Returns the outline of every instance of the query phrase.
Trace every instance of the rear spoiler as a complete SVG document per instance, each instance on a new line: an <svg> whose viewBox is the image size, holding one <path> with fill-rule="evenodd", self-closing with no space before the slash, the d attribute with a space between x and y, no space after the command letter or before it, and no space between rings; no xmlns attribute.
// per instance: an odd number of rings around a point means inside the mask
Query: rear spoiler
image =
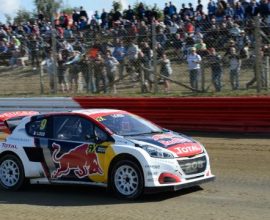
<svg viewBox="0 0 270 220"><path fill-rule="evenodd" d="M12 132L17 126L22 119L27 116L30 116L39 114L39 112L33 111L17 111L15 112L8 112L0 114L0 132L6 133L7 134L11 134Z"/></svg>

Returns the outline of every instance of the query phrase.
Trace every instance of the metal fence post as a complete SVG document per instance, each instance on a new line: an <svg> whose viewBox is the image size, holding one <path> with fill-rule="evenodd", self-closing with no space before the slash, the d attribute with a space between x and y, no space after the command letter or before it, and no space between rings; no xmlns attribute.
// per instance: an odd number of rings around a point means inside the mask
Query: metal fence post
<svg viewBox="0 0 270 220"><path fill-rule="evenodd" d="M254 27L255 34L254 32L255 40L255 55L256 75L257 88L257 92L260 92L262 87L262 82L261 59L261 42L260 25L260 18L261 17L257 16L255 18L255 29Z"/></svg>
<svg viewBox="0 0 270 220"><path fill-rule="evenodd" d="M56 12L55 8L53 6L52 8L51 16L52 30L51 36L52 38L52 48L53 64L53 93L56 94L57 92L57 56L56 39L56 35L55 20L54 15Z"/></svg>
<svg viewBox="0 0 270 220"><path fill-rule="evenodd" d="M157 50L156 33L156 25L154 21L152 24L152 41L153 57L153 62L154 78L154 93L157 94L158 92L158 80L157 63Z"/></svg>
<svg viewBox="0 0 270 220"><path fill-rule="evenodd" d="M201 62L201 86L202 92L205 92L205 71L204 62Z"/></svg>
<svg viewBox="0 0 270 220"><path fill-rule="evenodd" d="M40 68L39 74L40 72L40 94L43 95L44 93L44 85L43 78L44 74L43 67L41 64L39 68Z"/></svg>
<svg viewBox="0 0 270 220"><path fill-rule="evenodd" d="M265 59L266 64L265 69L265 82L266 90L268 90L270 86L270 79L269 64L269 56L265 57L266 61Z"/></svg>

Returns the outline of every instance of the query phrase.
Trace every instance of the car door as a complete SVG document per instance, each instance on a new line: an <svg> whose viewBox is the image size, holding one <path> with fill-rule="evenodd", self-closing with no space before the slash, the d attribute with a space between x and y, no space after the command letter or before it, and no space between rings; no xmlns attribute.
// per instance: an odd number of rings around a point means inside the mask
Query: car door
<svg viewBox="0 0 270 220"><path fill-rule="evenodd" d="M56 115L51 118L52 122L52 134L48 141L48 148L50 151L51 158L46 161L49 172L49 176L52 181L91 181L89 177L95 174L102 174L103 172L96 150L97 140L94 132L95 124L91 121L83 117L76 115Z"/></svg>

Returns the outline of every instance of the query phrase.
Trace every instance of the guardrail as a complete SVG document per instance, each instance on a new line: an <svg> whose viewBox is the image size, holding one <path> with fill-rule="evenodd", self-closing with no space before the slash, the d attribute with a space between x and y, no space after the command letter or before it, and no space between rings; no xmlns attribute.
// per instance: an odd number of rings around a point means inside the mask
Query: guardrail
<svg viewBox="0 0 270 220"><path fill-rule="evenodd" d="M82 108L113 108L126 110L146 118L166 128L178 131L201 131L240 132L263 133L270 133L270 97L257 97L213 98L122 98L100 97L77 97L73 98L4 98L0 99L0 112L23 110L34 110L42 112L55 111L64 111Z"/></svg>
<svg viewBox="0 0 270 220"><path fill-rule="evenodd" d="M23 110L32 110L42 112L63 111L64 111L81 108L80 105L71 98L67 97L37 97L35 98L0 98L0 112L18 111Z"/></svg>

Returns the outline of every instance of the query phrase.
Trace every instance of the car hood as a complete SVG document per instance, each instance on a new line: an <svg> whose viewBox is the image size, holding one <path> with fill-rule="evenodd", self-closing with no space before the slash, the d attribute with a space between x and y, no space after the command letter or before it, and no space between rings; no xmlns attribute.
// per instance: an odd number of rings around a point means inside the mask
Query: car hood
<svg viewBox="0 0 270 220"><path fill-rule="evenodd" d="M156 134L152 134L133 136L127 139L129 139L129 140L139 144L141 145L145 145L149 144L151 145L155 145L159 147L164 148L173 152L178 156L181 157L188 157L193 156L199 154L203 152L203 146L198 142L191 138L184 135L173 132L167 132L165 133Z"/></svg>

